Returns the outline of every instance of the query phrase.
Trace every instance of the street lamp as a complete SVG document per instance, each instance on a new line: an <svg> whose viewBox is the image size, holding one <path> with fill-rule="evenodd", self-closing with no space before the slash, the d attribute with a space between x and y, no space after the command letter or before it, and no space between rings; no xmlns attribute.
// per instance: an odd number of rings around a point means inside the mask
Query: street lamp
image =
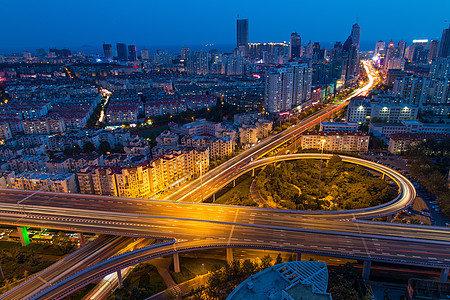
<svg viewBox="0 0 450 300"><path fill-rule="evenodd" d="M321 178L321 172L323 161L323 153L324 145L326 141L327 140L323 139L319 142L321 142L321 154L319 174L319 178L318 193L318 194L320 198L320 194Z"/></svg>

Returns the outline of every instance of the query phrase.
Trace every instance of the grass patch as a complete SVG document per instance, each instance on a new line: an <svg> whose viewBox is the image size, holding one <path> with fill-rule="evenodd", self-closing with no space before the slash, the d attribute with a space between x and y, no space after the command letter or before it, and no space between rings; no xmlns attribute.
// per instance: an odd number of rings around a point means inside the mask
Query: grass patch
<svg viewBox="0 0 450 300"><path fill-rule="evenodd" d="M138 300L147 298L166 289L167 287L162 278L157 271L156 267L149 263L142 263L137 265L124 281L122 290L117 289L108 299L115 299L116 296L122 299L134 299Z"/></svg>
<svg viewBox="0 0 450 300"><path fill-rule="evenodd" d="M251 171L247 173L236 179L236 185L233 189L233 187L225 188L223 189L223 193L219 195L216 199L215 204L222 204L226 205L230 203L233 197L236 193L238 193L243 196L249 196L250 194L250 186L254 178L251 175Z"/></svg>
<svg viewBox="0 0 450 300"><path fill-rule="evenodd" d="M133 134L135 134L141 137L146 138L154 138L158 136L162 131L167 130L170 128L167 126L159 126L161 127L156 127L139 131L133 132Z"/></svg>
<svg viewBox="0 0 450 300"><path fill-rule="evenodd" d="M212 271L214 267L218 265L223 266L227 263L223 260L202 258L196 258L180 257L180 271L181 272L177 273L173 271L173 261L169 269L174 281L178 284L194 278L199 275L205 274L209 271ZM202 263L204 266L203 268Z"/></svg>

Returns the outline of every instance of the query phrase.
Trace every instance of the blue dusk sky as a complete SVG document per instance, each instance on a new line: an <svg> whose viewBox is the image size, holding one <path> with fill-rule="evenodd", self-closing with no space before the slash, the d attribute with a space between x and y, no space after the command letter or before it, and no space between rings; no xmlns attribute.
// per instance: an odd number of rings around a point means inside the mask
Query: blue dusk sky
<svg viewBox="0 0 450 300"><path fill-rule="evenodd" d="M391 0L365 1L343 0L302 1L298 0L286 1L256 1L234 0L221 1L201 0L180 1L128 0L80 0L76 1L34 0L12 1L2 0L0 4L2 12L2 31L0 37L0 49L30 49L56 47L79 47L83 45L99 48L103 42L114 44L120 42L148 47L216 44L214 45L233 45L236 40L236 17L249 19L249 42L257 42L288 41L291 32L296 31L301 35L303 45L310 40L324 42L345 41L358 17L362 31L360 40L368 45L380 39L387 41L404 39L409 44L412 39L440 39L443 29L450 25L443 20L450 20L450 0Z"/></svg>

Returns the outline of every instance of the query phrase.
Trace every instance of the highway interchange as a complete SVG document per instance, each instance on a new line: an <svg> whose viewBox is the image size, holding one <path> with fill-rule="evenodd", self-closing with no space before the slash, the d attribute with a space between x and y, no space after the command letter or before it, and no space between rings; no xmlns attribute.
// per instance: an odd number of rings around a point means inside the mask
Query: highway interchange
<svg viewBox="0 0 450 300"><path fill-rule="evenodd" d="M136 237L155 237L170 241L160 247L151 247L127 253L80 272L40 293L35 299L52 299L59 298L110 273L145 260L179 252L210 248L247 248L270 249L281 251L311 253L341 257L443 268L450 268L450 231L445 228L426 226L407 226L399 224L364 222L352 218L368 218L395 213L409 206L415 197L415 190L409 181L400 174L384 166L374 164L370 166L368 161L359 161L391 177L401 188L401 195L390 204L375 209L324 214L202 204L198 203L185 203L180 201L200 202L202 189L206 197L212 195L226 184L251 169L276 160L293 159L301 156L281 156L256 160L300 133L346 104L342 101L324 109L295 126L265 140L204 175L202 187L197 179L166 198L174 201L160 201L86 195L49 193L15 190L0 190L0 223L4 224L51 228L72 231L89 232ZM374 80L371 76L369 84L348 97L352 97L368 89ZM30 196L19 210L16 202ZM20 299L8 296L1 299Z"/></svg>

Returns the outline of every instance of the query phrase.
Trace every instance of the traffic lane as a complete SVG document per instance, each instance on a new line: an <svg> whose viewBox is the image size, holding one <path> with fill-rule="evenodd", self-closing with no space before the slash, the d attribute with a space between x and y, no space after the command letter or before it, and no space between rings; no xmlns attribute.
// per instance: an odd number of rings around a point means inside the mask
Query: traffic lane
<svg viewBox="0 0 450 300"><path fill-rule="evenodd" d="M316 219L289 214L285 214L281 211L277 211L270 213L270 211L247 210L233 209L214 210L210 207L200 213L195 213L194 209L187 219L185 210L171 211L166 212L161 214L162 222L171 222L176 225L179 221L197 220L199 222L208 221L208 216L214 215L210 221L215 222L222 222L261 225L269 224L271 226L309 229L314 230L321 230L367 234L383 235L442 240L450 240L447 228L411 226L407 227L395 224L363 223L354 223L349 219L342 222L338 222L326 219ZM136 215L123 215L93 211L84 211L78 212L70 210L66 211L62 210L60 212L64 222L64 217L80 218L89 217L94 219L99 218L108 221L122 219L127 225L129 220L136 220L150 224L155 223L155 217L147 215L142 216ZM47 218L52 219L56 213L53 209L49 209ZM32 207L28 207L28 212L31 218ZM80 220L80 222L89 222L89 220ZM37 214L43 210L36 210Z"/></svg>
<svg viewBox="0 0 450 300"><path fill-rule="evenodd" d="M187 241L208 243L212 242L226 244L246 243L258 245L269 245L276 248L283 247L289 247L301 248L308 244L310 248L318 247L322 243L327 244L320 250L337 255L341 251L348 249L349 253L358 257L365 257L369 259L375 257L390 259L412 263L414 258L420 261L427 260L433 265L440 264L449 265L448 254L450 250L450 245L433 245L433 252L428 251L429 247L428 241L420 242L406 242L395 240L386 240L381 237L367 238L345 236L341 237L332 234L301 232L281 229L248 227L239 225L233 226L227 225L217 226L207 223L200 226L194 222L183 223L183 230L167 224L156 225L138 224L129 223L124 226L113 224L107 225L107 230L111 231L111 227L125 234L130 233L156 237L162 234L177 237L177 240L182 242ZM329 242L343 240L339 248ZM404 249L414 249L415 244L417 249L422 248L422 251L409 251ZM98 230L103 224L98 224L93 230ZM417 254L412 258L407 252ZM70 224L75 227L81 224ZM385 251L392 248L391 252ZM355 240L359 246L355 246Z"/></svg>

